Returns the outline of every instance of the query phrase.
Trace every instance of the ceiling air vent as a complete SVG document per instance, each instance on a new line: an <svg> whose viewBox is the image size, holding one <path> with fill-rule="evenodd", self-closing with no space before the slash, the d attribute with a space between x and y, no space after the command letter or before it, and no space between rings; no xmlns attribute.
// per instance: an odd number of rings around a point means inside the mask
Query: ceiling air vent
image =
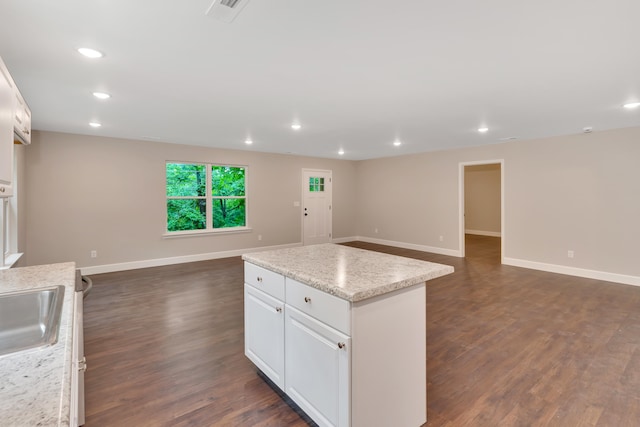
<svg viewBox="0 0 640 427"><path fill-rule="evenodd" d="M232 8L236 7L237 4L239 0L221 0L221 5L226 6Z"/></svg>
<svg viewBox="0 0 640 427"><path fill-rule="evenodd" d="M206 10L205 14L209 16L228 23L232 22L249 1L250 0L214 0L210 7Z"/></svg>

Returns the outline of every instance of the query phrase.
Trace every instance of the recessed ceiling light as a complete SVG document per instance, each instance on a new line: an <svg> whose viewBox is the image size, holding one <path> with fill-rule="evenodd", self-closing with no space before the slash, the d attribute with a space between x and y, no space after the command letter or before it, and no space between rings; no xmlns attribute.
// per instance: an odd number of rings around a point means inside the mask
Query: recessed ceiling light
<svg viewBox="0 0 640 427"><path fill-rule="evenodd" d="M245 144L250 145L254 142L249 138L248 137L245 141Z"/></svg>
<svg viewBox="0 0 640 427"><path fill-rule="evenodd" d="M400 140L395 140L393 143L394 146L400 146L402 144Z"/></svg>
<svg viewBox="0 0 640 427"><path fill-rule="evenodd" d="M103 57L105 55L103 53L94 49L88 48L78 48L77 51L84 56L92 59L99 58Z"/></svg>
<svg viewBox="0 0 640 427"><path fill-rule="evenodd" d="M92 127L97 128L102 126L101 123L95 122L91 122L88 124Z"/></svg>
<svg viewBox="0 0 640 427"><path fill-rule="evenodd" d="M344 155L345 151L344 153L344 150L340 149L338 152L339 155Z"/></svg>
<svg viewBox="0 0 640 427"><path fill-rule="evenodd" d="M110 94L102 92L93 92L93 96L99 99L108 99L112 96Z"/></svg>
<svg viewBox="0 0 640 427"><path fill-rule="evenodd" d="M478 127L478 132L479 132L483 133L488 132L489 128L487 127L480 127L479 129Z"/></svg>
<svg viewBox="0 0 640 427"><path fill-rule="evenodd" d="M291 126L292 129L295 130L299 130L301 129L301 125L298 123L293 123Z"/></svg>
<svg viewBox="0 0 640 427"><path fill-rule="evenodd" d="M623 105L624 108L630 109L634 109L640 107L640 102L635 102L631 103L628 103Z"/></svg>

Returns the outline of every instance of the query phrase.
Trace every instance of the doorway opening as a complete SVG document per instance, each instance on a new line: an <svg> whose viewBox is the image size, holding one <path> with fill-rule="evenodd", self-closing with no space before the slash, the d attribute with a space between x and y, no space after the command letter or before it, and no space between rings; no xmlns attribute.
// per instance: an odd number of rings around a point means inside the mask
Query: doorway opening
<svg viewBox="0 0 640 427"><path fill-rule="evenodd" d="M459 204L460 210L459 215L460 257L475 257L494 258L502 264L504 255L504 159L496 160L460 163L459 168Z"/></svg>

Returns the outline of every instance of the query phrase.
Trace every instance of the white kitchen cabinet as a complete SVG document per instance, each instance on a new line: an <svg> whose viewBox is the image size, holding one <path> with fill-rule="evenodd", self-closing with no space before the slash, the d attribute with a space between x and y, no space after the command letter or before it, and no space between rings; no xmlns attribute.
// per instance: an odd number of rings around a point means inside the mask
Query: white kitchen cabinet
<svg viewBox="0 0 640 427"><path fill-rule="evenodd" d="M2 60L0 58L0 197L8 197L12 195L13 166L14 164L13 153L14 149L13 144L13 122L15 91L13 81L9 73Z"/></svg>
<svg viewBox="0 0 640 427"><path fill-rule="evenodd" d="M321 289L284 276L285 268L274 269L283 275L255 265L248 261L245 265L245 354L270 378L312 419L320 426L381 427L396 426L417 427L426 423L426 287L424 279L406 287L352 301L333 295L339 289L324 285ZM309 277L309 283L318 282L312 276L322 270L314 259L305 270L296 270L292 275ZM282 263L298 268L300 261L285 250ZM277 315L281 303L284 310L283 325ZM448 270L428 265L425 270L437 269L447 275ZM284 348L284 363L280 364L280 348ZM253 254L245 258L259 258L261 254ZM355 252L359 260L364 255L360 252ZM284 329L282 346L280 328ZM406 267L407 261L401 259L401 265ZM274 258L268 258L269 262L275 264ZM328 276L337 277L332 271ZM330 253L322 258L330 259ZM310 247L309 252L319 249Z"/></svg>
<svg viewBox="0 0 640 427"><path fill-rule="evenodd" d="M321 427L327 426L346 427L350 425L350 360L351 338L319 321L286 304L285 325L285 355L286 359L285 380L286 394Z"/></svg>
<svg viewBox="0 0 640 427"><path fill-rule="evenodd" d="M84 404L84 373L86 369L86 360L84 355L83 310L83 296L82 292L74 292L73 340L72 357L72 368L70 414L70 426L74 427L84 425L85 421Z"/></svg>
<svg viewBox="0 0 640 427"><path fill-rule="evenodd" d="M18 135L20 142L27 145L31 143L31 112L20 92L16 89L14 94L16 98L15 102L14 125L14 132Z"/></svg>
<svg viewBox="0 0 640 427"><path fill-rule="evenodd" d="M244 287L245 340L245 355L269 378L284 391L284 303L246 283Z"/></svg>

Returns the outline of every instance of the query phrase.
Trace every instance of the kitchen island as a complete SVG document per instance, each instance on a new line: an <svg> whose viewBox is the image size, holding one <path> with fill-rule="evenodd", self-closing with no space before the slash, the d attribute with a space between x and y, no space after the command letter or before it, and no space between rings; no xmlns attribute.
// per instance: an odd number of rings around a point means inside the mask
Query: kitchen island
<svg viewBox="0 0 640 427"><path fill-rule="evenodd" d="M454 267L333 244L324 244L245 254L245 355L277 386L281 389L320 426L419 426L426 422L426 281L451 273Z"/></svg>
<svg viewBox="0 0 640 427"><path fill-rule="evenodd" d="M74 303L76 280L75 263L61 263L56 264L19 268L0 271L0 293L22 291L61 286L65 287L64 298L57 342L52 345L20 351L0 356L0 426L69 426L71 422L72 380L73 355Z"/></svg>

